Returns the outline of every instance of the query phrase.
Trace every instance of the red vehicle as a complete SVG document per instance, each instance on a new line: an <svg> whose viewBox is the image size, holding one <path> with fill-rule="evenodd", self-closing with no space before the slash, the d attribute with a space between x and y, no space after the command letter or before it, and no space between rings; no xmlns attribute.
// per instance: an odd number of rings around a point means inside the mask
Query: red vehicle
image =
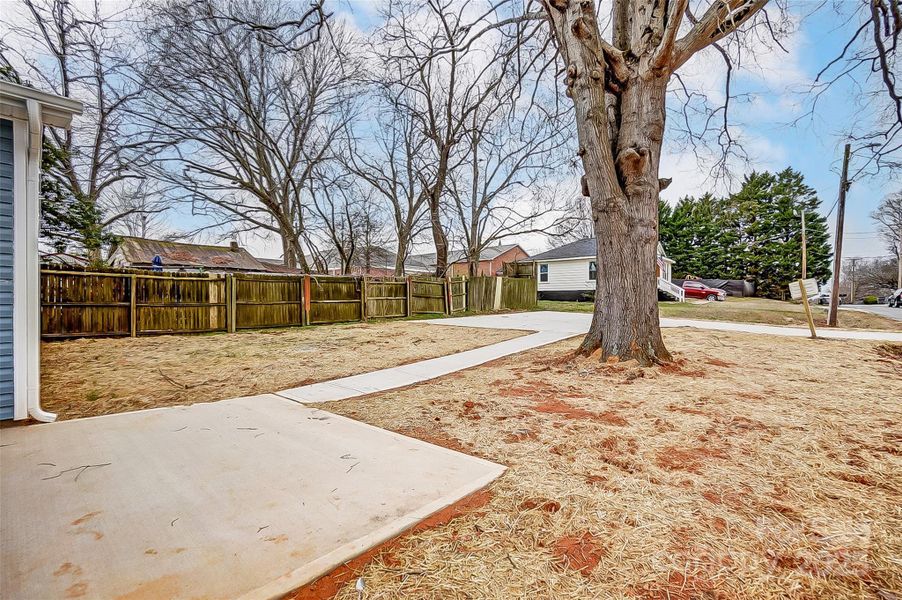
<svg viewBox="0 0 902 600"><path fill-rule="evenodd" d="M696 281L684 281L682 285L686 297L704 299L710 301L724 301L727 295L725 290L718 288L712 288Z"/></svg>

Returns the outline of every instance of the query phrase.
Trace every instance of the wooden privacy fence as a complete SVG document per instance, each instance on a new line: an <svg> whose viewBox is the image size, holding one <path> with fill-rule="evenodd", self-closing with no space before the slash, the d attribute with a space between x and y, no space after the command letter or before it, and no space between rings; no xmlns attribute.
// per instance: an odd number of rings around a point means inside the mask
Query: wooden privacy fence
<svg viewBox="0 0 902 600"><path fill-rule="evenodd" d="M537 304L537 286L535 278L491 277L472 277L468 281L469 290L467 295L470 311L481 312L508 309L526 309L535 308Z"/></svg>
<svg viewBox="0 0 902 600"><path fill-rule="evenodd" d="M240 274L222 275L159 273L138 271L90 272L71 270L41 270L42 337L47 339L76 337L129 336L170 333L194 333L360 321L372 318L396 318L422 314L451 314L468 310L494 310L500 308L530 308L535 306L535 280L492 277L465 278L310 276Z"/></svg>

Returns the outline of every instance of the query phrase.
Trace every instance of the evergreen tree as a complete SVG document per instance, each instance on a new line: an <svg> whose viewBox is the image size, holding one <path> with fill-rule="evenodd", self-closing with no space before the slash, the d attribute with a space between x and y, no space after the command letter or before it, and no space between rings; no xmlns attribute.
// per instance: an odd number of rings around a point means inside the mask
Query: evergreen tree
<svg viewBox="0 0 902 600"><path fill-rule="evenodd" d="M75 197L54 178L43 176L40 185L41 207L40 234L42 241L54 248L59 253L75 247L85 250L90 254L92 250L99 251L102 246L115 241L115 236L104 230L101 214L95 204L84 198ZM42 151L42 172L60 168L64 151L45 138Z"/></svg>
<svg viewBox="0 0 902 600"><path fill-rule="evenodd" d="M753 173L745 178L741 191L729 198L741 216L744 243L747 249L746 276L756 282L758 295L773 298L788 297L788 283L801 277L801 210L805 210L807 237L807 275L822 283L831 276L830 261L832 257L825 218L819 214L820 202L813 189L805 185L803 176L798 172L788 168L775 175L770 173Z"/></svg>
<svg viewBox="0 0 902 600"><path fill-rule="evenodd" d="M806 185L800 173L788 168L775 175L767 172L753 173L746 177L740 190L727 198L717 198L710 194L697 198L685 197L672 207L661 201L659 217L659 236L669 257L675 261L673 272L675 277L684 278L690 275L704 278L745 279L756 282L758 295L783 299L788 293L788 283L801 277L801 210L805 210L808 248L807 275L823 283L830 275L830 262L832 257L825 218L819 214L820 202L814 190Z"/></svg>

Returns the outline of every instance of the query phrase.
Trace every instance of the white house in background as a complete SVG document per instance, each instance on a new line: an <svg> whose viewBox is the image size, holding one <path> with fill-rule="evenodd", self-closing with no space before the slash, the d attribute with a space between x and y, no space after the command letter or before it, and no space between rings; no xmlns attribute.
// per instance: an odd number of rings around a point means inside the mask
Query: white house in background
<svg viewBox="0 0 902 600"><path fill-rule="evenodd" d="M529 261L535 261L538 279L538 292L540 299L553 300L586 300L594 295L597 275L595 237L579 240L531 257ZM678 301L684 301L683 289L671 282L673 261L666 256L660 242L657 247L657 267L658 289L667 296Z"/></svg>
<svg viewBox="0 0 902 600"><path fill-rule="evenodd" d="M82 114L83 107L80 102L0 80L0 419L24 419L30 416L41 421L52 421L57 416L41 409L39 391L40 330L41 326L39 287L40 283L38 242L40 211L39 185L41 173L41 157L44 125L69 129L73 115Z"/></svg>

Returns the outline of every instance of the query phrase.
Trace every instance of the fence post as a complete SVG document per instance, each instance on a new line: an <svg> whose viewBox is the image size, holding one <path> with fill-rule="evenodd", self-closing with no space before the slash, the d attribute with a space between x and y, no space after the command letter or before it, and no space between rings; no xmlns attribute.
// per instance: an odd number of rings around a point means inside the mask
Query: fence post
<svg viewBox="0 0 902 600"><path fill-rule="evenodd" d="M451 315L452 313L450 282L449 276L446 274L443 284L445 307L445 315Z"/></svg>
<svg viewBox="0 0 902 600"><path fill-rule="evenodd" d="M410 275L406 275L406 308L405 312L407 317L411 317L411 279Z"/></svg>
<svg viewBox="0 0 902 600"><path fill-rule="evenodd" d="M495 276L494 286L493 309L495 311L500 310L502 302L503 277L499 277Z"/></svg>
<svg viewBox="0 0 902 600"><path fill-rule="evenodd" d="M464 281L464 312L470 310L470 279L468 276Z"/></svg>
<svg viewBox="0 0 902 600"><path fill-rule="evenodd" d="M310 325L310 303L311 305L310 292L311 288L310 281L310 274L303 275L303 300L302 323L304 325Z"/></svg>
<svg viewBox="0 0 902 600"><path fill-rule="evenodd" d="M130 277L130 332L131 337L136 337L137 333L137 323L136 318L137 314L136 305L136 293L137 275L133 273Z"/></svg>
<svg viewBox="0 0 902 600"><path fill-rule="evenodd" d="M234 274L226 274L226 285L227 319L228 325L226 330L230 333L234 333L237 328L237 285Z"/></svg>
<svg viewBox="0 0 902 600"><path fill-rule="evenodd" d="M363 275L361 278L361 288L360 292L361 304L361 320L366 323L367 319L367 309L366 298L367 276Z"/></svg>

